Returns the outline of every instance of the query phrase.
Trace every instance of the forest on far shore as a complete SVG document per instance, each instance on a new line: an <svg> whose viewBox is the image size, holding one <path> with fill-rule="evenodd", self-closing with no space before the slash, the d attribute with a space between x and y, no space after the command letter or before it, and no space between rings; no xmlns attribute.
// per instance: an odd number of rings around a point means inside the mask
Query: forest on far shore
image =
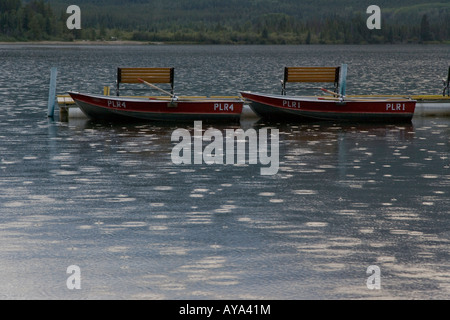
<svg viewBox="0 0 450 320"><path fill-rule="evenodd" d="M211 44L355 44L420 43L450 43L450 2L419 3L409 6L401 6L403 1L397 1L398 8L389 8L383 11L380 29L369 30L367 26L368 16L364 7L358 7L353 0L347 0L349 6L344 11L331 7L327 11L313 12L312 5L299 9L299 2L292 0L277 1L259 0L196 0L184 1L166 0L90 1L78 0L82 9L81 29L69 30L65 24L70 15L66 11L66 4L58 0L49 1L39 0L0 0L0 41L72 41L76 40L107 41L121 40L149 42ZM324 0L318 0L316 6Z"/></svg>

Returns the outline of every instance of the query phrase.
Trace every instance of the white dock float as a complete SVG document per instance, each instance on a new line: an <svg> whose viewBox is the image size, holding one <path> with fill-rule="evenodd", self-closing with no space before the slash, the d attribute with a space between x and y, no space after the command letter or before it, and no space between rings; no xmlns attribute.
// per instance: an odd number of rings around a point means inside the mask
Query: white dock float
<svg viewBox="0 0 450 320"><path fill-rule="evenodd" d="M421 99L417 99L416 107L415 111L415 115L424 117L428 116L445 117L450 117L450 97L445 97L441 96L442 99L437 98L432 100Z"/></svg>

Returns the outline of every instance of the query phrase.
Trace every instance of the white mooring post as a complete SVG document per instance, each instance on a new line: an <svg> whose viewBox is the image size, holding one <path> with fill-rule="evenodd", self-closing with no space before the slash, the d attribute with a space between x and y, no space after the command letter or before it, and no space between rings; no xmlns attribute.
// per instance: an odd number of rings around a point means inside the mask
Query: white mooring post
<svg viewBox="0 0 450 320"><path fill-rule="evenodd" d="M344 97L346 93L346 87L347 69L347 64L342 64L341 67L339 83L339 94L342 96L340 97Z"/></svg>
<svg viewBox="0 0 450 320"><path fill-rule="evenodd" d="M445 96L445 92L447 91L447 96L449 96L450 98L450 65L449 67L448 76L446 82L444 79L444 84L445 88L444 86L443 96Z"/></svg>
<svg viewBox="0 0 450 320"><path fill-rule="evenodd" d="M48 110L47 115L48 117L52 117L54 116L54 112L56 100L56 88L57 68L52 66L51 71L50 84L48 102Z"/></svg>

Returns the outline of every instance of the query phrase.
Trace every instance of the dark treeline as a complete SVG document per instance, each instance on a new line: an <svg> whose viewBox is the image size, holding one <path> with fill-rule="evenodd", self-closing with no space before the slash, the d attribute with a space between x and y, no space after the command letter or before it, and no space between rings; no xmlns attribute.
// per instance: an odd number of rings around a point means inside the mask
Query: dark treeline
<svg viewBox="0 0 450 320"><path fill-rule="evenodd" d="M348 11L331 14L324 12L317 15L289 14L289 7L263 7L254 13L236 9L230 10L230 7L237 8L236 1L223 2L217 1L193 1L179 2L179 7L164 7L164 2L159 2L159 7L154 3L142 0L130 1L129 7L116 3L99 2L102 6L93 4L82 6L82 30L69 30L66 26L66 21L69 16L62 5L52 6L44 0L0 0L0 41L81 40L129 40L155 42L226 44L358 44L443 42L450 43L450 5L440 4L436 8L424 7L419 4L403 15L406 19L397 19L392 10L382 14L381 30L368 30L366 22L369 16L363 12ZM211 7L214 2L220 14L212 14Z"/></svg>
<svg viewBox="0 0 450 320"><path fill-rule="evenodd" d="M204 24L182 28L172 28L162 29L154 28L150 31L144 30L132 32L131 39L141 41L168 42L184 42L219 43L230 44L237 43L260 44L354 44L415 43L432 42L437 43L450 42L450 16L438 23L430 22L425 13L420 24L407 26L395 24L383 21L381 30L368 30L366 23L367 16L355 15L349 18L329 15L319 20L314 20L303 22L294 20L283 14L269 14L254 21L238 26L223 25L219 23L208 26Z"/></svg>

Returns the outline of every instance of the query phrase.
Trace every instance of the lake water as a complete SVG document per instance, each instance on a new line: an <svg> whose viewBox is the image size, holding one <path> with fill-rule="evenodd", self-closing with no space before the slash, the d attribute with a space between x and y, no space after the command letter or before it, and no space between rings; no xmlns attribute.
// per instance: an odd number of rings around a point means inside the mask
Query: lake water
<svg viewBox="0 0 450 320"><path fill-rule="evenodd" d="M109 124L80 119L63 122L46 118L50 67L58 67L58 94L70 90L100 93L105 85L114 86L116 67L121 66L175 66L175 93L183 95L237 95L239 89L278 93L284 66L348 64L347 94L383 93L440 94L450 59L450 46L73 46L1 45L0 50L0 299L401 299L450 299L450 118L414 118L411 124L393 125L344 125L337 123L299 123L269 124L253 119L242 121L240 125L214 125L216 129L279 128L279 172L268 177L260 174L261 164L231 165L173 165L171 134L177 127L192 130L194 124ZM79 266L81 289L69 289L67 267ZM368 284L374 275L379 275L381 288L370 289ZM369 266L378 266L381 273L366 273Z"/></svg>

